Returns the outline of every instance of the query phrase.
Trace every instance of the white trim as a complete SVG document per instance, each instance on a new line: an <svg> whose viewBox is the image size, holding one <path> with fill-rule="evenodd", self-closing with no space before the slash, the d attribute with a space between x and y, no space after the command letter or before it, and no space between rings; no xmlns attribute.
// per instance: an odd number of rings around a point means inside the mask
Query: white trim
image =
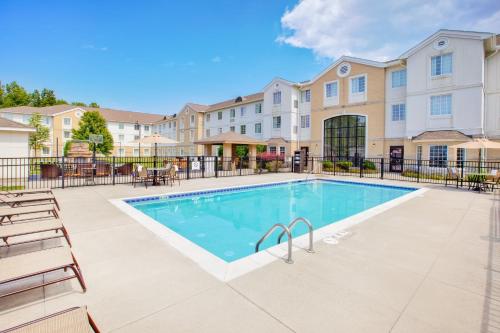
<svg viewBox="0 0 500 333"><path fill-rule="evenodd" d="M11 131L18 132L34 132L37 131L33 128L24 128L6 127L0 127L0 131Z"/></svg>
<svg viewBox="0 0 500 333"><path fill-rule="evenodd" d="M194 243L131 206L124 201L131 198L122 198L120 199L109 199L111 203L179 251L185 256L195 262L203 269L221 281L227 282L286 256L286 243L274 246L260 252L250 255L229 263L221 259L202 247ZM318 242L324 238L329 237L334 233L351 227L411 199L424 194L429 189L421 188L409 193L338 221L333 222L318 229L314 230L314 243ZM294 251L308 247L308 233L293 239ZM261 183L257 185L289 183L300 179L292 181ZM199 191L168 193L168 195L179 193L190 193ZM310 179L329 180L328 178L308 178ZM223 189L237 188L240 186L230 186ZM364 185L361 181L357 183Z"/></svg>

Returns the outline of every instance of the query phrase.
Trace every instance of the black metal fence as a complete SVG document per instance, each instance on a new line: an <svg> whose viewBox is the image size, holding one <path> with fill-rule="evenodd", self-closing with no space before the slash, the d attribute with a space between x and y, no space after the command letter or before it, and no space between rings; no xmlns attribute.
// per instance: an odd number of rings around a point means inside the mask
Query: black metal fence
<svg viewBox="0 0 500 333"><path fill-rule="evenodd" d="M479 174L495 174L500 168L500 161L447 161L377 158L371 158L351 160L339 160L323 157L311 157L304 161L300 170L292 162L292 157L281 155L265 155L260 157L228 158L213 156L194 156L174 157L168 156L146 157L99 157L95 159L54 157L48 158L0 158L0 190L39 188L60 188L99 185L132 184L137 164L149 168L177 165L179 179L190 179L216 177L242 176L271 173L300 171L305 173L385 179L426 183L453 183L455 178L461 178L460 185L469 177Z"/></svg>
<svg viewBox="0 0 500 333"><path fill-rule="evenodd" d="M291 158L280 155L270 157L250 157L240 158L236 157L228 158L213 156L192 156L174 157L168 156L146 157L114 157L80 158L51 157L37 158L0 158L0 190L26 189L33 188L60 188L99 185L111 185L133 183L136 165L141 165L147 168L160 168L175 164L178 170L177 172L180 179L190 179L216 177L241 176L274 172L291 172Z"/></svg>
<svg viewBox="0 0 500 333"><path fill-rule="evenodd" d="M413 182L441 184L452 183L455 185L458 179L458 185L462 186L467 182L468 178L477 177L478 174L485 175L493 175L500 176L500 161L447 161L404 159L378 158L369 158L353 160L338 160L331 158L315 157L309 159L307 171L312 173L365 178L374 178Z"/></svg>

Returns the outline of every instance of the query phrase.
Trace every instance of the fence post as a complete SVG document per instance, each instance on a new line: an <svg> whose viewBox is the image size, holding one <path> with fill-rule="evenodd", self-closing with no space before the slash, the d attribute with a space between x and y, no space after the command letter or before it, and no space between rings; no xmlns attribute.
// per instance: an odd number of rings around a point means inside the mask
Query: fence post
<svg viewBox="0 0 500 333"><path fill-rule="evenodd" d="M278 173L278 154L276 154L275 157L275 173Z"/></svg>
<svg viewBox="0 0 500 333"><path fill-rule="evenodd" d="M381 158L381 164L380 162L381 168L381 179L384 179L384 158Z"/></svg>
<svg viewBox="0 0 500 333"><path fill-rule="evenodd" d="M421 159L417 160L417 183L421 182L420 181L420 172L421 160L419 160Z"/></svg>
<svg viewBox="0 0 500 333"><path fill-rule="evenodd" d="M203 179L205 176L205 156L202 156L201 159L202 176Z"/></svg>
<svg viewBox="0 0 500 333"><path fill-rule="evenodd" d="M65 186L65 158L66 157L62 156L62 180L61 178L62 182L62 187L64 190Z"/></svg>
<svg viewBox="0 0 500 333"><path fill-rule="evenodd" d="M363 160L364 162L363 158L360 158L360 167L359 165L360 173L360 178L364 177L363 176Z"/></svg>
<svg viewBox="0 0 500 333"><path fill-rule="evenodd" d="M335 156L332 156L333 168L333 174L335 177L336 173L336 165Z"/></svg>
<svg viewBox="0 0 500 333"><path fill-rule="evenodd" d="M215 156L214 162L215 166L214 164L215 176L217 179L218 175L218 156Z"/></svg>
<svg viewBox="0 0 500 333"><path fill-rule="evenodd" d="M185 157L187 158L186 169L186 177L189 181L190 177L190 158L189 156Z"/></svg>
<svg viewBox="0 0 500 333"><path fill-rule="evenodd" d="M243 159L244 158L240 157L239 162L239 174L241 177L242 173L242 163Z"/></svg>
<svg viewBox="0 0 500 333"><path fill-rule="evenodd" d="M115 171L116 173L115 164L115 156L112 156L112 184L115 185Z"/></svg>
<svg viewBox="0 0 500 333"><path fill-rule="evenodd" d="M463 183L464 171L464 167L465 161L462 160L461 163L461 185L459 186L463 187Z"/></svg>

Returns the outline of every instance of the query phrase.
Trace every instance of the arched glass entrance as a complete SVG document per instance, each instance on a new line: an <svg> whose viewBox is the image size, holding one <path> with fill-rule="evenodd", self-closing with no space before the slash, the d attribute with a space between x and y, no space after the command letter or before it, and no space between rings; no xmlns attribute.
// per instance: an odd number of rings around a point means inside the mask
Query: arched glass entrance
<svg viewBox="0 0 500 333"><path fill-rule="evenodd" d="M324 157L330 158L334 158L337 160L349 160L357 164L358 160L365 157L366 135L366 116L350 115L343 115L330 118L324 121Z"/></svg>

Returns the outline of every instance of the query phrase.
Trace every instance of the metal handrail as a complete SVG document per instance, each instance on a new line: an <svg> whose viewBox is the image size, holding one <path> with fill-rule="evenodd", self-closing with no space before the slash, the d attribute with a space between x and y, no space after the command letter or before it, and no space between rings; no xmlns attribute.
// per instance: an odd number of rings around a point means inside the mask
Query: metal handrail
<svg viewBox="0 0 500 333"><path fill-rule="evenodd" d="M278 228L282 228L283 230L282 234L286 233L288 236L288 254L287 258L284 262L291 264L293 263L292 256L292 239L290 231L288 227L283 224L279 223L273 225L266 233L256 244L255 248L255 252L258 252L260 244L266 239Z"/></svg>
<svg viewBox="0 0 500 333"><path fill-rule="evenodd" d="M288 237L290 240L291 234L291 232L297 223L301 222L305 223L309 230L309 247L306 251L310 253L314 253L313 244L313 227L311 223L305 218L301 217L299 217L295 219L288 225L289 232ZM279 235L278 240L278 244L280 244L282 238L285 234L285 232L283 232Z"/></svg>

